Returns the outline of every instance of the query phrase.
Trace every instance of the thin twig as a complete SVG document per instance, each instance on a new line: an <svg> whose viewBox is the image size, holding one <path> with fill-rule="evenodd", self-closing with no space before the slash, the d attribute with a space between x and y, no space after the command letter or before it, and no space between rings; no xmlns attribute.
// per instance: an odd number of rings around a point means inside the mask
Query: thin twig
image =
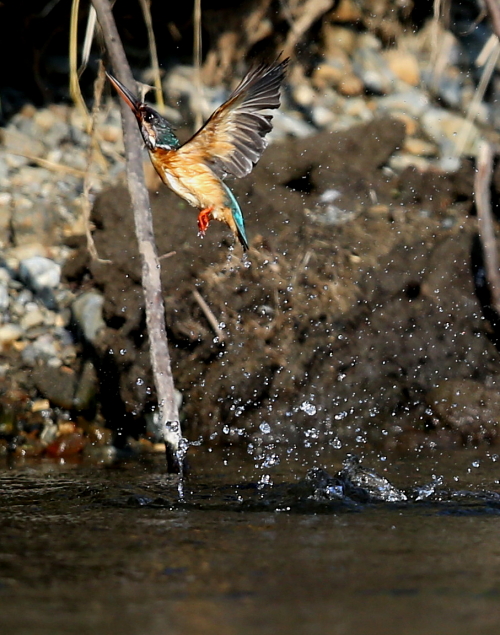
<svg viewBox="0 0 500 635"><path fill-rule="evenodd" d="M218 338L220 342L224 341L225 337L224 333L220 327L217 319L207 303L196 289L193 289L193 295L196 301L200 307L208 322Z"/></svg>
<svg viewBox="0 0 500 635"><path fill-rule="evenodd" d="M498 0L484 0L489 14L492 22L493 30L500 39L500 5Z"/></svg>
<svg viewBox="0 0 500 635"><path fill-rule="evenodd" d="M469 105L466 118L458 134L457 142L455 145L457 157L462 154L468 142L473 127L473 123L478 113L479 107L481 103L496 66L500 53L500 44L497 36L495 42L491 50L483 69L480 80L477 86L473 97Z"/></svg>
<svg viewBox="0 0 500 635"><path fill-rule="evenodd" d="M177 254L177 252L175 251L170 251L158 257L159 261L170 258L171 257Z"/></svg>
<svg viewBox="0 0 500 635"><path fill-rule="evenodd" d="M475 200L478 219L478 229L483 251L486 274L491 296L491 304L495 311L500 315L500 276L498 256L493 222L490 197L490 189L493 166L493 154L491 146L488 142L483 141L480 146L477 161L477 168L474 185Z"/></svg>
<svg viewBox="0 0 500 635"><path fill-rule="evenodd" d="M160 275L160 267L154 238L152 216L147 189L145 185L142 161L142 143L134 115L125 103L120 101L123 123L128 185L134 216L135 228L142 265L142 283L145 301L146 324L149 336L151 361L159 408L159 412L164 431L168 469L172 472L181 472L185 449L182 437L166 334L165 314ZM123 84L133 87L133 79L111 10L109 0L92 0L103 32L103 36L112 62L114 73Z"/></svg>

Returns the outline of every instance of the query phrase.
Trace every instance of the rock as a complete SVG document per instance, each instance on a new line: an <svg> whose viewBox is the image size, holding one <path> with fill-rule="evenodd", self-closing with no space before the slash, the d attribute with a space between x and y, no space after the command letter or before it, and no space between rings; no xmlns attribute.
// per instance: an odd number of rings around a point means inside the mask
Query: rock
<svg viewBox="0 0 500 635"><path fill-rule="evenodd" d="M55 204L44 199L36 195L31 189L33 188L37 193L40 188L34 185L22 189L22 193L15 194L13 198L13 205L11 229L14 244L18 246L34 243L39 243L48 247L56 243L57 227L60 220L55 210Z"/></svg>
<svg viewBox="0 0 500 635"><path fill-rule="evenodd" d="M430 168L430 161L424 157L416 156L414 154L406 153L394 153L389 160L389 167L399 174L409 167L413 167L422 172L424 172Z"/></svg>
<svg viewBox="0 0 500 635"><path fill-rule="evenodd" d="M330 18L338 22L352 23L362 19L362 14L360 8L354 0L340 0L334 10L330 14Z"/></svg>
<svg viewBox="0 0 500 635"><path fill-rule="evenodd" d="M374 37L369 34L365 34L359 38L360 46L355 52L353 56L353 68L355 73L361 80L367 90L375 94L383 95L391 92L397 87L397 79L395 75L389 67L386 61L379 52L380 44Z"/></svg>
<svg viewBox="0 0 500 635"><path fill-rule="evenodd" d="M429 108L421 117L422 126L425 133L440 146L441 151L444 156L459 156L463 154L470 156L476 156L481 137L478 128L472 123L468 122L463 118L447 111L441 108Z"/></svg>
<svg viewBox="0 0 500 635"><path fill-rule="evenodd" d="M398 48L394 48L384 52L383 56L387 62L389 68L396 77L408 84L412 86L417 86L420 82L420 75L419 64L415 55L408 51L402 50Z"/></svg>
<svg viewBox="0 0 500 635"><path fill-rule="evenodd" d="M36 338L34 341L23 349L21 355L24 363L29 366L35 366L38 361L43 361L54 366L60 366L61 362L59 358L60 354L60 349L52 333L44 333Z"/></svg>
<svg viewBox="0 0 500 635"><path fill-rule="evenodd" d="M49 400L52 405L67 409L72 409L77 382L75 372L66 367L60 368L53 368L44 364L36 367L33 371L33 380L36 387L43 397Z"/></svg>
<svg viewBox="0 0 500 635"><path fill-rule="evenodd" d="M442 72L436 77L434 72L424 71L422 75L430 90L433 94L438 96L447 105L456 109L460 108L462 104L463 78L461 73L453 68L447 73Z"/></svg>
<svg viewBox="0 0 500 635"><path fill-rule="evenodd" d="M72 432L74 433L65 434L58 436L55 441L46 447L46 454L51 457L58 458L64 458L74 456L82 452L86 444L86 442L83 436L80 432Z"/></svg>
<svg viewBox="0 0 500 635"><path fill-rule="evenodd" d="M400 111L408 114L414 117L420 117L429 106L429 98L422 90L416 89L411 89L380 97L377 101L378 107L385 110L394 111Z"/></svg>
<svg viewBox="0 0 500 635"><path fill-rule="evenodd" d="M9 323L4 325L0 326L0 350L4 351L8 349L13 343L21 338L24 334L23 329L18 325Z"/></svg>
<svg viewBox="0 0 500 635"><path fill-rule="evenodd" d="M420 156L436 156L437 152L437 149L435 145L424 140L413 137L406 137L404 145L404 150L408 152L413 155Z"/></svg>
<svg viewBox="0 0 500 635"><path fill-rule="evenodd" d="M273 115L273 122L274 126L272 131L268 134L267 139L271 139L275 140L284 138L289 135L292 135L299 138L302 138L310 136L316 132L315 128L297 116L280 111L276 111Z"/></svg>
<svg viewBox="0 0 500 635"><path fill-rule="evenodd" d="M89 359L85 363L77 385L73 401L73 408L80 411L86 410L93 405L98 391L98 380L96 371L93 364Z"/></svg>
<svg viewBox="0 0 500 635"><path fill-rule="evenodd" d="M339 82L337 88L339 93L347 97L351 97L359 95L363 92L363 85L360 79L353 74L351 74L343 77Z"/></svg>
<svg viewBox="0 0 500 635"><path fill-rule="evenodd" d="M349 55L352 55L357 46L357 34L354 29L348 28L333 24L325 23L322 30L323 54L327 57L333 56L339 48L344 51Z"/></svg>
<svg viewBox="0 0 500 635"><path fill-rule="evenodd" d="M293 87L293 97L296 103L304 107L308 107L313 105L316 100L316 93L310 85L309 83L302 82Z"/></svg>
<svg viewBox="0 0 500 635"><path fill-rule="evenodd" d="M9 295L9 290L3 279L0 283L0 314L5 313L9 307L10 300Z"/></svg>
<svg viewBox="0 0 500 635"><path fill-rule="evenodd" d="M106 325L102 315L104 300L103 296L94 291L90 291L84 293L74 300L71 308L74 319L80 328L86 340L91 343L95 343L99 333Z"/></svg>
<svg viewBox="0 0 500 635"><path fill-rule="evenodd" d="M0 247L5 247L9 244L10 238L10 233L12 214L12 200L13 198L11 194L7 192L0 192ZM1 166L4 165L0 159L0 187L2 182L2 173Z"/></svg>
<svg viewBox="0 0 500 635"><path fill-rule="evenodd" d="M27 305L26 312L22 317L20 321L20 326L26 331L33 328L44 324L45 320L44 315L40 308L34 303L30 305L32 306Z"/></svg>
<svg viewBox="0 0 500 635"><path fill-rule="evenodd" d="M317 106L312 109L312 119L315 125L321 128L327 127L335 121L335 115L330 109L323 106Z"/></svg>
<svg viewBox="0 0 500 635"><path fill-rule="evenodd" d="M11 269L16 270L19 268L19 261L37 256L45 257L49 250L44 246L37 242L35 243L25 244L10 248L6 252L6 262Z"/></svg>
<svg viewBox="0 0 500 635"><path fill-rule="evenodd" d="M14 154L9 156L9 161L12 161L13 155L17 159L16 164L20 165L29 163L27 159L20 155L34 156L39 157L43 156L45 152L45 145L37 139L39 135L27 134L20 131L11 124L6 128L0 129L0 144Z"/></svg>
<svg viewBox="0 0 500 635"><path fill-rule="evenodd" d="M61 266L52 260L41 256L35 256L22 260L19 266L19 277L29 288L33 290L40 299L45 303L48 308L55 308L56 304L53 292L60 284L61 272Z"/></svg>

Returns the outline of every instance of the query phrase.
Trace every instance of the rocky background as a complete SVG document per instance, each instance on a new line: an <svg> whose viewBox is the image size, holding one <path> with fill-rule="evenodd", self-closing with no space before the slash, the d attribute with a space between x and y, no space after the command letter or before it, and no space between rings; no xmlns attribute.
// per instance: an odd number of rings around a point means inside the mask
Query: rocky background
<svg viewBox="0 0 500 635"><path fill-rule="evenodd" d="M203 90L200 94L192 64L193 29L192 6L166 13L165 3L151 3L166 104L164 113L187 139L200 112L205 118L225 99L253 59L274 58L281 50L293 58L268 150L249 178L231 184L245 214L252 249L244 257L224 227L212 223L204 239L197 237L196 214L162 185L149 165L148 176L162 271L170 344L186 436L210 443L243 443L251 454L283 444L370 444L405 449L497 441L500 415L498 317L491 307L474 209L474 163L482 139L498 146L497 72L495 65L484 95L477 92L495 50L487 17L475 1L446 4L442 16L433 16L431 2L404 0L296 0L285 3L250 0L241 3L203 2ZM65 3L30 2L22 9L9 3L0 7L0 44L6 49L6 32L17 33L0 72L0 250L0 453L7 457L47 456L65 459L83 454L98 462L112 460L116 453L160 449L154 417L155 398L148 356L139 263L125 179L120 117L115 98L107 86L93 136L88 132L84 114L68 100L68 7ZM123 1L115 7L116 19L137 79L152 83L148 43L139 3ZM96 66L103 52L98 38L80 84L91 108ZM91 228L99 259L92 258L87 247L84 216L91 206ZM491 196L496 210L500 171L495 168ZM89 9L82 3L79 20L82 41Z"/></svg>

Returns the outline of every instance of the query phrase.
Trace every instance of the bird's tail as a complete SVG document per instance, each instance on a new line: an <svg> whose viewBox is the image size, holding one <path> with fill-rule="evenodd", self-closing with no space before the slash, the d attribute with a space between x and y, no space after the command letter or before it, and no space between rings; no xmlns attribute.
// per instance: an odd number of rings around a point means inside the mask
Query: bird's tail
<svg viewBox="0 0 500 635"><path fill-rule="evenodd" d="M223 183L228 199L228 205L231 209L232 217L235 223L237 232L237 236L242 246L245 251L249 249L249 245L246 233L244 221L242 212L236 199L230 189Z"/></svg>

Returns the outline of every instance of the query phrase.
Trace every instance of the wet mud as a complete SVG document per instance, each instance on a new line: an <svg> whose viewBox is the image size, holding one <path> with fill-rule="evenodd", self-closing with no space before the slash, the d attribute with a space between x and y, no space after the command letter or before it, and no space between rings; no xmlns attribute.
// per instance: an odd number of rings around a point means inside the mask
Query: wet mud
<svg viewBox="0 0 500 635"><path fill-rule="evenodd" d="M152 196L157 244L162 259L162 279L176 386L183 394L182 412L187 436L230 442L267 431L269 439L297 439L312 429L314 439L367 437L385 444L419 445L426 439L443 444L496 439L496 420L474 435L450 417L433 411L432 390L451 381L474 380L497 398L499 355L492 339L492 324L485 320L475 285L471 256L477 232L472 199L473 166L465 160L459 173L418 172L410 168L398 176L385 165L404 140L404 126L388 118L348 130L272 145L249 177L231 184L245 214L251 249L244 258L224 227L213 221L204 239L197 236L196 213L160 184ZM94 237L99 255L113 263L89 262L83 247L66 265L65 276L75 289L93 285L105 294L104 316L107 324L94 353L110 423L121 428L137 431L143 416L154 404L140 277L140 267L128 197L123 188L114 188L101 194L93 209ZM215 333L194 294L197 289L221 328Z"/></svg>

